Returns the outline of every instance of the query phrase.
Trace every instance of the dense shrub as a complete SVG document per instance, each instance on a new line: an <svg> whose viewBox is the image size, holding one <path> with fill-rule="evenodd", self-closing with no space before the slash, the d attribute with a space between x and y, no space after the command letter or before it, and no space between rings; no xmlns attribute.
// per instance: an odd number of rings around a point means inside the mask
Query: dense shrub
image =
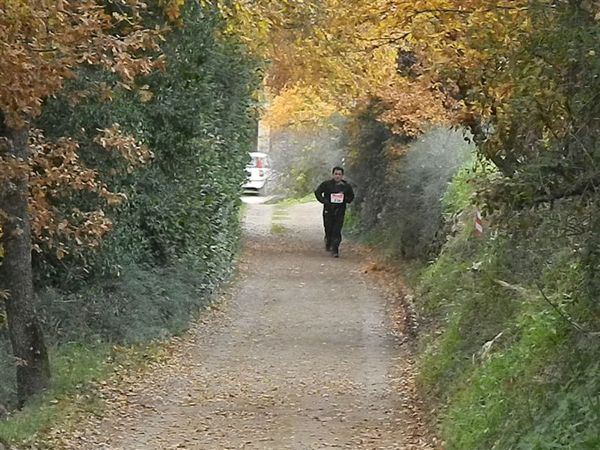
<svg viewBox="0 0 600 450"><path fill-rule="evenodd" d="M41 318L52 343L104 341L119 342L137 342L167 335L184 329L190 316L208 300L216 288L230 273L239 238L240 186L244 179L244 167L256 139L255 92L262 82L258 63L233 36L220 32L223 24L217 12L196 2L186 2L182 25L169 33L163 46L166 57L166 71L155 73L139 82L146 85L151 97L142 98L139 93L120 88L113 75L85 68L65 89L64 94L47 102L37 125L49 139L70 135L78 140L83 162L97 170L101 179L111 190L126 194L127 202L104 210L115 226L98 249L84 250L69 242L70 255L60 260L45 248L34 256L34 266ZM94 140L98 130L115 124L149 146L155 156L150 162L132 172L116 154L99 150ZM62 197L55 205L67 217L73 210L90 211L102 206L96 198L78 193ZM0 403L12 392L12 364L4 354L8 349L5 335L2 339L1 374L3 380ZM112 100L107 101L102 90L82 98L76 94L86 88L105 85L112 88ZM147 16L149 21L156 22L159 14Z"/></svg>
<svg viewBox="0 0 600 450"><path fill-rule="evenodd" d="M438 416L440 437L449 450L530 449L594 449L600 446L600 390L597 361L600 356L598 337L598 264L597 201L591 191L581 196L570 196L523 207L518 196L495 197L502 207L490 200L492 195L520 180L502 177L490 163L472 160L473 147L465 143L460 134L434 128L417 141L395 137L378 119L377 105L372 105L357 116L350 130L350 167L358 186L357 202L352 211L357 230L392 256L414 260L416 301L419 318L419 386ZM486 213L483 236L476 234L473 222L477 205Z"/></svg>
<svg viewBox="0 0 600 450"><path fill-rule="evenodd" d="M356 119L350 139L350 171L357 185L357 198L353 210L354 217L362 231L385 236L385 249L388 254L405 258L426 260L437 252L440 244L436 237L443 224L442 200L450 180L465 160L470 159L473 148L465 140L462 133L441 128L435 128L415 140L392 135L386 126L378 121L373 111L366 111Z"/></svg>
<svg viewBox="0 0 600 450"><path fill-rule="evenodd" d="M244 178L243 168L256 135L256 122L249 112L253 105L252 96L260 80L256 68L256 62L246 56L242 46L229 39L215 37L220 24L218 16L190 2L184 14L185 26L168 35L164 48L168 70L153 75L142 81L153 95L149 101L142 102L137 94L118 90L111 102L103 102L98 97L70 108L70 92L48 105L39 125L51 136L75 135L83 145L81 152L86 162L98 170L111 189L126 194L129 201L109 212L116 226L100 252L91 252L79 260L54 261L50 252L40 255L38 268L39 282L45 284L44 277L64 282L65 264L69 266L71 277L82 267L104 275L117 273L122 264L170 265L183 257L195 256L200 267L213 257L218 258L231 249L229 236L239 204L239 188ZM108 127L118 122L122 129L137 136L150 147L154 155L152 162L133 172L127 171L117 157L109 154L101 159L93 139L97 129ZM74 197L64 205L67 211L74 207L89 209L96 205L87 199ZM91 73L70 88L75 91L80 83L98 83L110 76L102 73ZM53 266L59 266L56 275L51 271ZM84 278L89 276L85 273L78 274Z"/></svg>
<svg viewBox="0 0 600 450"><path fill-rule="evenodd" d="M522 211L517 218L507 223L499 217L489 216L485 236L479 237L474 232L471 214L465 215L456 227L460 230L448 241L438 259L423 271L417 293L420 313L424 323L421 341L423 352L420 363L419 383L441 413L441 433L449 449L544 449L548 448L585 449L597 448L600 442L597 424L600 419L598 373L599 344L593 333L596 321L589 307L583 251L586 246L584 235L565 232L574 208L582 208L578 201L565 200L543 210ZM459 213L466 205L457 199L474 189L462 172L455 180L445 206L449 212ZM480 183L490 179L488 175L478 174Z"/></svg>

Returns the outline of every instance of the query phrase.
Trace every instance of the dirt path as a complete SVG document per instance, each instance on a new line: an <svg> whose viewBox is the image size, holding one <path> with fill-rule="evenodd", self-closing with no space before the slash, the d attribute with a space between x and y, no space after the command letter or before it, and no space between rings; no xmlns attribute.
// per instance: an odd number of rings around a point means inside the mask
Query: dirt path
<svg viewBox="0 0 600 450"><path fill-rule="evenodd" d="M246 239L240 283L222 309L213 313L189 338L183 339L170 364L152 371L129 387L125 400L106 417L95 419L91 426L64 440L64 448L91 449L331 449L431 449L414 403L409 354L389 330L385 299L363 272L365 261L342 244L341 258L335 260L323 250L319 204L309 203L292 206L285 211L266 205L248 203L245 228Z"/></svg>

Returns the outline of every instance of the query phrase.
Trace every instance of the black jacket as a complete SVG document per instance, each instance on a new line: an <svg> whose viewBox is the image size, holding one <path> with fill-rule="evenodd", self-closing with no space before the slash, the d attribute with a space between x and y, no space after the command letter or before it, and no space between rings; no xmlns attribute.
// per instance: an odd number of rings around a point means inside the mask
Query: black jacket
<svg viewBox="0 0 600 450"><path fill-rule="evenodd" d="M343 180L338 184L332 179L325 181L318 186L314 193L318 201L323 204L325 209L339 209L337 208L345 209L346 205L350 203L354 200L354 193L350 184Z"/></svg>

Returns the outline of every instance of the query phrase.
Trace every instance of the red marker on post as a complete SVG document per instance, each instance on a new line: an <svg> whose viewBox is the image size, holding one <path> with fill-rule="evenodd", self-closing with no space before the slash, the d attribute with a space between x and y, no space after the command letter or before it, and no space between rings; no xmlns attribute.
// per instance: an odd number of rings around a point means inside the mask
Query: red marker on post
<svg viewBox="0 0 600 450"><path fill-rule="evenodd" d="M479 210L476 210L475 224L475 228L476 232L480 235L482 235L484 230L483 227L482 219L481 214Z"/></svg>

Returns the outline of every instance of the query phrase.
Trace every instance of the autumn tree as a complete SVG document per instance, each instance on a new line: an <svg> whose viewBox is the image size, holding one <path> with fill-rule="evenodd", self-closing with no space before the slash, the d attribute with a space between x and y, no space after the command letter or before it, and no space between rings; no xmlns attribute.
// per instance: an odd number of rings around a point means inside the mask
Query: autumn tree
<svg viewBox="0 0 600 450"><path fill-rule="evenodd" d="M385 99L391 110L403 111L394 115L399 121L394 124L395 129L410 134L418 134L426 122L444 122L448 120L447 110L453 108L452 101L437 88L420 77L400 77L399 61L402 50L396 39L382 32L397 34L395 28L387 28L387 19L401 16L394 13L398 9L394 2L370 2L330 0L324 1L282 0L277 2L261 1L236 3L235 7L224 1L218 2L224 15L231 23L231 28L244 35L258 53L270 62L265 81L266 94L270 104L265 117L272 127L299 126L324 123L333 111L347 115L360 104L368 103L372 97ZM403 10L412 12L413 2L395 2L403 4Z"/></svg>
<svg viewBox="0 0 600 450"><path fill-rule="evenodd" d="M432 0L322 1L282 0L278 2L243 2L241 7L227 9L241 29L250 16L262 21L266 43L262 48L272 63L267 83L275 97L270 115L276 125L290 123L297 114L289 108L295 104L300 123L333 109L343 112L370 101L370 97L379 98L385 106L380 118L398 134L419 135L428 124L439 122L467 127L472 132L481 156L493 162L505 177L512 179L531 163L553 164L565 149L574 166L583 168L585 156L593 146L588 140L594 135L595 101L591 100L597 80L598 55L594 44L597 40L600 5L596 1L514 0ZM589 172L569 189L556 189L558 179L565 177L548 166L553 184L519 181L520 188L529 190L524 197L536 201L588 191L595 176Z"/></svg>
<svg viewBox="0 0 600 450"><path fill-rule="evenodd" d="M496 165L503 179L484 195L490 210L505 204L512 208L537 205L554 200L594 192L598 183L598 174L595 169L598 104L594 99L598 88L598 58L596 51L600 5L592 1L515 0L511 1L437 1L408 2L391 0L372 3L349 13L357 18L354 23L369 23L370 36L355 36L360 40L368 39L378 45L394 45L400 49L400 55L409 55L410 71L398 70L403 84L408 78L435 93L451 114L452 121L470 129L478 146L479 154ZM404 115L416 116L410 109L403 107Z"/></svg>
<svg viewBox="0 0 600 450"><path fill-rule="evenodd" d="M45 200L45 195L66 186L95 191L110 201L116 201L116 197L96 182L93 171L82 169L76 160L76 143L65 139L53 144L44 141L43 136L31 130L32 119L40 114L45 99L58 93L66 80L75 77L78 66L99 65L119 75L125 84L132 84L137 74L150 72L156 63L147 54L158 50L154 37L156 33L136 24L144 4L130 1L104 3L88 0L80 2L58 1L24 1L2 0L0 6L0 106L0 204L3 256L0 272L0 286L6 309L9 332L17 367L18 396L21 402L47 387L50 375L47 353L42 332L34 309L31 261L31 233L37 231L51 241L56 233L71 233L75 239L97 239L106 231L107 223L101 214L82 218L78 224L88 227L82 233L67 222L56 222ZM30 191L33 195L29 202Z"/></svg>

